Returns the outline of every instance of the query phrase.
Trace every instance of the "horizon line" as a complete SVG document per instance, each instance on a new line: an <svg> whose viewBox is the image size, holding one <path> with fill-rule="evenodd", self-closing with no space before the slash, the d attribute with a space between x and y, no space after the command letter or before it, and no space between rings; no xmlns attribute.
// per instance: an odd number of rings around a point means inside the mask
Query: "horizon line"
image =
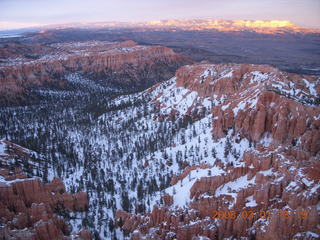
<svg viewBox="0 0 320 240"><path fill-rule="evenodd" d="M320 26L314 26L297 24L293 21L289 20L269 19L249 19L251 18L245 19L246 18L240 19L225 19L221 18L203 17L194 17L192 18L169 18L163 19L149 20L137 21L139 20L131 21L123 21L111 20L89 21L74 21L59 23L42 23L28 22L6 21L0 21L0 31L8 31L30 29L36 29L38 28L43 30L43 28L57 27L65 25L78 24L88 24L86 25L101 23L108 23L129 24L138 24L154 22L173 21L181 21L200 20L204 20L227 21L248 21L253 22L260 21L267 22L276 21L283 22L287 22L301 28L320 30ZM12 27L5 27L5 25L9 25L12 24Z"/></svg>

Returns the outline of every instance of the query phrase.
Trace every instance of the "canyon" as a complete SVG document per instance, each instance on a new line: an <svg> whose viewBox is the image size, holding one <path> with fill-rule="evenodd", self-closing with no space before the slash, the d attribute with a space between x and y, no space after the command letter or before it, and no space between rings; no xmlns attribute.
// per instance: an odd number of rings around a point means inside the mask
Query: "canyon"
<svg viewBox="0 0 320 240"><path fill-rule="evenodd" d="M78 42L34 45L25 43L14 43L10 42L1 44L0 57L0 75L2 83L0 88L1 98L7 100L16 96L27 95L32 90L44 88L66 90L71 83L66 75L77 72L88 78L101 88L105 87L110 88L114 87L132 90L144 88L162 80L164 78L170 78L176 69L180 66L193 61L185 57L175 53L171 49L160 46L141 46L132 41L115 42L101 41L90 41L86 42Z"/></svg>
<svg viewBox="0 0 320 240"><path fill-rule="evenodd" d="M174 79L164 88L160 85L148 91L159 110L158 120L171 121L191 117L191 123L204 117L203 107L211 113L212 128L210 132L214 142L223 140L240 143L243 153L232 152L237 158L230 161L224 151L224 159L213 162L202 162L203 165L192 165L187 167L182 174L175 177L163 196L164 206L153 206L153 210L145 215L129 214L121 210L117 212L118 225L124 231L132 233L132 239L200 239L226 239L230 237L256 239L305 239L311 236L308 232L314 232L316 237L319 233L319 173L318 169L320 145L320 118L319 99L320 85L319 78L286 73L270 66L260 65L237 65L233 64L217 65L203 63L183 67L178 70ZM234 219L211 219L214 211L234 211L238 213L252 211L252 217L244 218L239 215ZM308 217L295 214L285 217L280 215L278 209L285 209L289 212L305 209L308 213ZM181 206L178 199L182 191L189 202ZM261 211L270 211L272 216L261 218ZM190 176L195 177L196 181L190 180ZM203 171L209 172L203 175Z"/></svg>
<svg viewBox="0 0 320 240"><path fill-rule="evenodd" d="M272 239L287 240L318 239L320 214L320 82L318 64L319 55L316 49L319 32L299 27L287 21L222 21L206 19L185 21L171 20L134 24L98 23L89 27L84 24L67 25L0 40L0 237L7 239L174 239L182 240L221 239L263 240Z"/></svg>
<svg viewBox="0 0 320 240"><path fill-rule="evenodd" d="M237 63L266 64L275 66L285 71L302 74L314 74L318 75L320 72L318 46L319 38L320 34L319 30L298 26L288 21L270 20L258 20L254 21L244 20L222 20L208 19L178 20L170 19L168 20L133 23L102 22L96 23L78 23L59 25L27 32L20 31L20 37L13 37L12 40L22 42L36 44L49 44L53 42L102 41L125 41L129 39L134 41L142 45L159 45L171 48L177 53L188 57L196 62L205 61L209 61L213 63ZM10 38L0 39L0 43L10 41Z"/></svg>
<svg viewBox="0 0 320 240"><path fill-rule="evenodd" d="M87 229L83 229L78 233L74 233L70 236L71 231L70 227L59 215L66 214L70 211L85 212L88 208L88 198L86 193L82 192L73 194L67 193L64 185L60 178L55 178L50 182L43 184L39 178L35 177L28 177L22 168L14 167L20 161L23 166L27 166L29 172L34 170L38 167L31 155L31 151L6 141L0 141L0 161L1 165L0 172L0 210L1 214L0 223L1 224L0 233L1 238L6 239L84 239L82 240L91 239L91 232ZM33 162L33 165L28 165L28 161Z"/></svg>

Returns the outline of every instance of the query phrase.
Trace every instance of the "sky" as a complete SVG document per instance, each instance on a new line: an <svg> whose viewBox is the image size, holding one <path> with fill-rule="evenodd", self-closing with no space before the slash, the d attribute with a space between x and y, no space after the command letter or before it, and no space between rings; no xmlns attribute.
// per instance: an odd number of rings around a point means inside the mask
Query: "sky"
<svg viewBox="0 0 320 240"><path fill-rule="evenodd" d="M194 19L205 18L235 20L241 19L250 20L289 20L298 25L309 27L320 28L320 0L0 0L0 29L6 29L38 25L77 22L118 21L141 21L171 19Z"/></svg>

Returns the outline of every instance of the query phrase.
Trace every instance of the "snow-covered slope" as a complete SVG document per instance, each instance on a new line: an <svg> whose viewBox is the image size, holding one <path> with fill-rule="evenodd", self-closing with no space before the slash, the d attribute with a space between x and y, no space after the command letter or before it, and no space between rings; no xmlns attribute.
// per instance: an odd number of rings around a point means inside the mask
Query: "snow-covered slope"
<svg viewBox="0 0 320 240"><path fill-rule="evenodd" d="M92 113L91 102L78 100L75 108L71 103L61 111L58 104L5 109L1 111L1 124L9 140L19 139L24 145L32 144L50 160L51 172L62 178L69 192L87 191L90 199L89 212L85 220L75 220L72 226L76 229L87 225L92 231L94 236L104 239L123 239L133 237L137 239L196 239L201 237L210 239L236 237L263 239L286 239L318 233L319 190L319 130L320 124L319 93L319 81L316 77L288 74L270 66L225 64L219 65L202 63L179 68L175 77L139 93L113 97L105 96L106 100L99 105L99 114ZM250 220L239 217L235 219L211 219L214 210L236 211L238 215L245 211L254 211L254 218ZM308 211L308 219L298 214L291 217L292 225L286 218L279 216L279 210ZM259 216L261 210L272 212L272 218L263 219ZM69 80L87 84L86 80L73 75Z"/></svg>
<svg viewBox="0 0 320 240"><path fill-rule="evenodd" d="M319 164L320 137L319 126L319 95L320 89L319 78L289 74L268 66L244 65L221 65L197 64L180 68L177 72L176 77L147 91L157 109L152 119L168 122L181 122L184 127L181 143L175 142L165 151L177 156L179 151L183 153L184 161L189 165L181 175L173 178L172 185L163 191L169 204L161 210L153 209L150 216L131 216L119 211L117 217L126 223L121 227L126 231L133 231L133 235L139 238L172 235L179 239L192 239L192 236L204 235L212 239L219 233L219 237L241 236L250 238L256 236L259 240L275 235L280 239L292 238L299 231L306 229L317 232L317 220L319 216L318 200L320 189L318 173L314 168ZM215 227L204 226L215 210L236 211L235 223L236 227L228 227L223 219L211 220ZM293 224L288 223L279 210L289 210L294 223L300 225L300 230L295 229ZM247 221L238 215L245 211L251 211L254 221ZM260 218L262 211L268 211L273 215L271 219ZM196 230L190 225L193 217L198 223ZM281 226L282 230L277 230L273 227L275 223ZM143 222L149 230L138 226ZM309 214L301 216L297 212ZM237 225L244 221L244 225ZM187 220L181 222L181 218Z"/></svg>

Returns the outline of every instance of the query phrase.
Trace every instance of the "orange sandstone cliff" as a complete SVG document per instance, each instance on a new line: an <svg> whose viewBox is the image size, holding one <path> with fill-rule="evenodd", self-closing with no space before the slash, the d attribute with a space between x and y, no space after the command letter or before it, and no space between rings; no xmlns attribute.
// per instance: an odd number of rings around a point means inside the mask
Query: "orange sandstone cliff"
<svg viewBox="0 0 320 240"><path fill-rule="evenodd" d="M183 240L206 239L317 239L320 235L319 225L320 219L320 174L319 170L320 152L320 79L314 76L306 76L287 73L267 65L229 64L216 65L204 63L181 67L174 78L163 84L159 84L147 91L154 101L159 113L153 118L162 121L185 119L192 123L197 121L205 116L212 121L211 129L212 145L219 151L219 145L229 141L234 144L240 144L242 153L231 161L227 154L220 159L214 158L209 162L187 167L177 176L172 179L171 186L188 192L185 205L179 204L179 190L175 193L168 191L163 196L163 205L153 207L152 211L144 215L135 215L121 211L117 212L118 226L134 239L174 239ZM183 187L184 182L188 182L187 176L196 176L204 169L210 169L210 174L198 177L191 186L187 184Z"/></svg>
<svg viewBox="0 0 320 240"><path fill-rule="evenodd" d="M115 42L99 41L90 41L86 42L77 42L45 44L11 43L12 42L1 43L0 58L0 94L8 99L16 97L16 95L23 94L37 87L55 86L64 89L68 83L65 75L76 72L80 73L104 86L108 86L117 84L123 87L145 87L168 78L172 76L177 68L191 61L185 57L178 54L174 53L172 49L160 46L142 46L132 41Z"/></svg>
<svg viewBox="0 0 320 240"><path fill-rule="evenodd" d="M84 192L80 192L73 194L67 193L63 182L58 178L54 178L52 181L45 184L37 177L27 177L21 168L17 168L13 171L8 169L9 167L7 164L10 159L25 156L27 156L26 149L20 148L18 146L6 141L0 141L1 146L0 157L1 165L8 168L0 168L0 239L27 239L31 240L44 239L91 239L91 234L88 230L84 229L77 233L71 233L70 227L62 217L66 212L73 211L82 212L88 210L88 195ZM15 149L10 152L3 150L2 146L9 146ZM24 158L25 161L33 159ZM13 166L13 162L9 165Z"/></svg>

